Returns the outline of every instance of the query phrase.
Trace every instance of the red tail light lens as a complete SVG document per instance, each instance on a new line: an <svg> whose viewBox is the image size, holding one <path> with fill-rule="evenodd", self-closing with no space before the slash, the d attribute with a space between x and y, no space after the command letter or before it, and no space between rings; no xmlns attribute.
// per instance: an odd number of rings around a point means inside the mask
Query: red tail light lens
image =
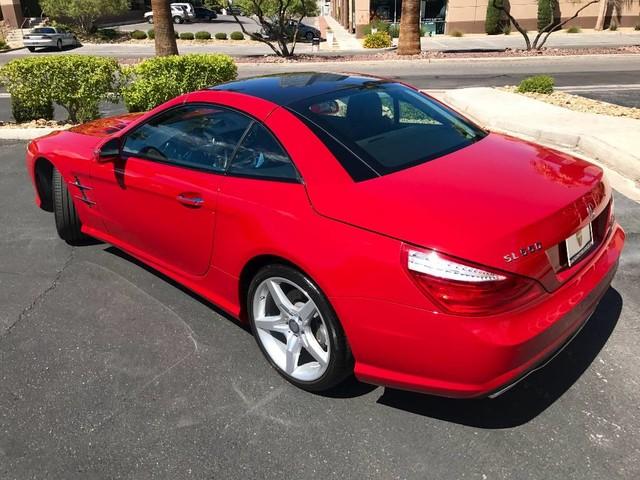
<svg viewBox="0 0 640 480"><path fill-rule="evenodd" d="M544 294L544 290L536 281L522 277L461 263L457 260L436 251L403 245L402 263L419 288L445 312L459 315L482 316L492 315L516 309Z"/></svg>

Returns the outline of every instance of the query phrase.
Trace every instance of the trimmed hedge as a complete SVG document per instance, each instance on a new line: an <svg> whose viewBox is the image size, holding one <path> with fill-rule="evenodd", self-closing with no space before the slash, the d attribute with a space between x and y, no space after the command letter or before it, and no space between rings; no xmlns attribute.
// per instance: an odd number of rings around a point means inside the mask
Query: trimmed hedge
<svg viewBox="0 0 640 480"><path fill-rule="evenodd" d="M131 32L131 38L137 40L142 40L147 39L147 33L143 32L145 31L137 30L135 30Z"/></svg>
<svg viewBox="0 0 640 480"><path fill-rule="evenodd" d="M13 113L17 122L24 122L42 118L53 119L53 104L57 103L67 110L70 122L75 123L85 122L99 117L99 105L101 101L114 99L119 89L119 76L120 68L117 61L112 58L80 55L62 55L58 56L27 57L14 60L0 68L0 81L11 95Z"/></svg>
<svg viewBox="0 0 640 480"><path fill-rule="evenodd" d="M183 32L179 34L179 38L182 40L194 40L195 37L193 33L191 32Z"/></svg>
<svg viewBox="0 0 640 480"><path fill-rule="evenodd" d="M220 40L227 40L227 34L223 32L219 32L214 35L215 39Z"/></svg>
<svg viewBox="0 0 640 480"><path fill-rule="evenodd" d="M235 31L230 34L230 39L233 40L244 40L244 35L242 32L238 31Z"/></svg>
<svg viewBox="0 0 640 480"><path fill-rule="evenodd" d="M209 40L211 39L211 35L209 32L205 31L200 31L195 33L195 39L200 40Z"/></svg>
<svg viewBox="0 0 640 480"><path fill-rule="evenodd" d="M237 75L237 68L231 56L220 54L187 54L189 55L159 57L147 59L137 65L124 68L124 75L127 81L122 90L122 96L127 107L130 112L144 111L149 110L175 97L185 93L198 90L223 82L235 79Z"/></svg>
<svg viewBox="0 0 640 480"><path fill-rule="evenodd" d="M506 15L500 10L495 7L493 0L488 0L485 21L485 33L492 35L496 35L500 33L503 33L503 29L505 24L505 19Z"/></svg>
<svg viewBox="0 0 640 480"><path fill-rule="evenodd" d="M391 47L392 43L391 36L385 31L378 31L378 32L366 35L364 39L363 44L364 48L386 48Z"/></svg>
<svg viewBox="0 0 640 480"><path fill-rule="evenodd" d="M534 93L549 94L553 93L555 83L553 77L545 75L537 75L539 76L528 77L521 81L518 87L517 91L520 93L525 93L530 92Z"/></svg>

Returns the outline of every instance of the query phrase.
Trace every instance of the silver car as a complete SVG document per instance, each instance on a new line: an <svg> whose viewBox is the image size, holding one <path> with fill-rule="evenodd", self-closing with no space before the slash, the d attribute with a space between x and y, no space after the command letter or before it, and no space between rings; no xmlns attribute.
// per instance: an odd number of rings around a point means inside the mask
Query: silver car
<svg viewBox="0 0 640 480"><path fill-rule="evenodd" d="M75 35L71 32L62 28L50 27L37 27L30 32L30 33L23 36L23 42L25 47L32 52L38 47L49 48L53 47L61 51L64 47L71 46L77 46L79 43Z"/></svg>

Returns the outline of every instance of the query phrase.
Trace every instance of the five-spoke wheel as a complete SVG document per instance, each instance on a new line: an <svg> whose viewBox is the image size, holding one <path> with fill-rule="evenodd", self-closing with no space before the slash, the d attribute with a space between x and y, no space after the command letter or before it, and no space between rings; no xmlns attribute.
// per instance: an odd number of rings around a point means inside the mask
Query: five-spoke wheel
<svg viewBox="0 0 640 480"><path fill-rule="evenodd" d="M269 361L286 379L302 388L315 391L328 389L340 382L350 371L351 359L341 326L325 297L307 276L292 268L281 265L271 265L258 272L250 285L247 306L253 332L259 346Z"/></svg>

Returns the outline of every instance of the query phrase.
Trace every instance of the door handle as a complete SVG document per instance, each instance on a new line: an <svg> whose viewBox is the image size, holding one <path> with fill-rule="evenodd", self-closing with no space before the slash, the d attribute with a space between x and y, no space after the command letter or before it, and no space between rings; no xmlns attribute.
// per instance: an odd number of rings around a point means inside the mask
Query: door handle
<svg viewBox="0 0 640 480"><path fill-rule="evenodd" d="M200 208L204 203L204 199L196 194L190 194L182 193L176 196L176 200L182 204L186 206Z"/></svg>

